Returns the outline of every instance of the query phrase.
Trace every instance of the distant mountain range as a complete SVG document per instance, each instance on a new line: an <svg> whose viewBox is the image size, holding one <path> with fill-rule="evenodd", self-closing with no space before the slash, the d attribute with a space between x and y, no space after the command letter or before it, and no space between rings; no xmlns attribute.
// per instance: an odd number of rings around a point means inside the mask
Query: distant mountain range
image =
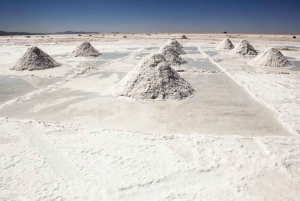
<svg viewBox="0 0 300 201"><path fill-rule="evenodd" d="M54 34L96 34L99 32L92 32L78 31L67 31L63 32L58 32Z"/></svg>
<svg viewBox="0 0 300 201"><path fill-rule="evenodd" d="M15 35L45 35L62 34L95 34L99 32L93 32L77 31L68 31L64 32L50 33L37 33L21 32L10 32L0 31L0 36Z"/></svg>
<svg viewBox="0 0 300 201"><path fill-rule="evenodd" d="M45 35L45 33L41 34L42 33L35 33L21 32L10 32L0 31L0 35L2 36L11 35Z"/></svg>

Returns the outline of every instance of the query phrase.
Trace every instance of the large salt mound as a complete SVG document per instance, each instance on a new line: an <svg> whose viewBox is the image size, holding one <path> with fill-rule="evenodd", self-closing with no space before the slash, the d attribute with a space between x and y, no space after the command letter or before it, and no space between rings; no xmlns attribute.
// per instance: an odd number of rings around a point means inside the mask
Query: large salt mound
<svg viewBox="0 0 300 201"><path fill-rule="evenodd" d="M182 46L176 39L172 38L168 40L163 47L168 47L166 46L170 47L176 51L179 55L186 54L186 52L184 51Z"/></svg>
<svg viewBox="0 0 300 201"><path fill-rule="evenodd" d="M256 57L247 64L252 65L259 66L272 67L289 67L293 66L291 62L283 56L283 54L278 50L274 48L268 48L262 52Z"/></svg>
<svg viewBox="0 0 300 201"><path fill-rule="evenodd" d="M189 82L185 80L172 68L161 54L153 53L140 62L124 79L119 82L115 89L115 95L128 97L136 99L182 99L192 95L195 90L194 89Z"/></svg>
<svg viewBox="0 0 300 201"><path fill-rule="evenodd" d="M73 57L96 57L101 55L101 53L94 48L89 42L85 42L80 45L76 47L76 49L72 52L70 56Z"/></svg>
<svg viewBox="0 0 300 201"><path fill-rule="evenodd" d="M167 62L172 65L180 65L188 63L186 62L188 61L184 61L180 56L177 51L175 51L172 47L168 46L165 46L161 48L160 49L158 52L159 54L163 55Z"/></svg>
<svg viewBox="0 0 300 201"><path fill-rule="evenodd" d="M246 40L242 40L235 48L230 51L231 54L246 55L257 55L257 52L250 43Z"/></svg>
<svg viewBox="0 0 300 201"><path fill-rule="evenodd" d="M218 50L230 50L234 48L234 46L230 40L231 39L226 38L215 48Z"/></svg>
<svg viewBox="0 0 300 201"><path fill-rule="evenodd" d="M11 68L11 70L21 71L23 70L27 70L31 71L36 70L42 70L59 66L61 66L61 64L56 61L51 57L47 54L37 47L32 47L27 50L27 51L17 62L14 67Z"/></svg>

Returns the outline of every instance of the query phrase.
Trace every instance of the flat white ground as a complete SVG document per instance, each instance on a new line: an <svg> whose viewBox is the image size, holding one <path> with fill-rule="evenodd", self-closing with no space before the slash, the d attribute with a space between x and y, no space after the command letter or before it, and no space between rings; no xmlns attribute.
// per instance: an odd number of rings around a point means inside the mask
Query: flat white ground
<svg viewBox="0 0 300 201"><path fill-rule="evenodd" d="M170 37L180 38L181 34L153 34L149 36L145 34L123 35L97 35L90 36L65 35L49 36L32 36L28 39L23 36L0 37L0 200L182 200L298 200L300 196L300 116L300 42L290 36L256 35L230 35L235 46L244 37L258 50L262 52L266 47L289 48L281 52L295 64L293 68L272 68L254 67L246 64L252 58L231 56L226 52L219 52L214 49L227 35L189 34L187 40L177 40L184 45L187 54L182 57L190 63L173 68L185 71L179 73L198 90L192 97L179 101L137 101L114 97L113 92L114 85L127 74L144 56L156 51ZM9 70L20 56L25 53L29 45L36 45L65 65L53 69L30 72L18 72ZM72 58L68 56L76 46L85 41L91 42L103 55L95 59Z"/></svg>

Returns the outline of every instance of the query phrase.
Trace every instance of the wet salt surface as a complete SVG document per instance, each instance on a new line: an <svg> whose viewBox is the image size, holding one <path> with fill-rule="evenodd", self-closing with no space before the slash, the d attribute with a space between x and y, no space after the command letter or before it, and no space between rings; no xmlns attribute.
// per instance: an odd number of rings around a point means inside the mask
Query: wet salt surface
<svg viewBox="0 0 300 201"><path fill-rule="evenodd" d="M152 51L159 50L159 47L148 47L144 49L147 50L151 50Z"/></svg>
<svg viewBox="0 0 300 201"><path fill-rule="evenodd" d="M118 79L117 82L114 83L116 83L125 77L127 73L125 72L117 72L119 73L111 72L102 72L104 73L94 72L96 73L91 73L86 76L88 77L92 77L97 76L98 79L103 80L101 79L106 79L112 76L112 75L116 74L118 75Z"/></svg>
<svg viewBox="0 0 300 201"><path fill-rule="evenodd" d="M54 56L54 58L62 59L61 60L62 63L65 58L66 60L66 62L75 61L78 59L86 59L89 63L90 61L100 65L103 64L101 61L105 61L106 63L106 60L114 60L122 58L130 55L132 53L130 52L102 52L100 56L96 57L86 57L88 58L81 57L73 58L75 57L70 57L69 54L63 54L58 56Z"/></svg>
<svg viewBox="0 0 300 201"><path fill-rule="evenodd" d="M208 50L204 52L206 53L206 54L212 57L219 54L218 51L214 50Z"/></svg>
<svg viewBox="0 0 300 201"><path fill-rule="evenodd" d="M296 71L300 71L300 61L298 60L290 60L294 66L295 67L293 67L288 70Z"/></svg>
<svg viewBox="0 0 300 201"><path fill-rule="evenodd" d="M69 57L70 54L68 53L61 53L63 54L52 55L52 56L54 59L57 58L62 59L60 58L65 58Z"/></svg>
<svg viewBox="0 0 300 201"><path fill-rule="evenodd" d="M199 49L196 47L185 47L183 48L186 53L189 54L201 54L201 52L197 50Z"/></svg>
<svg viewBox="0 0 300 201"><path fill-rule="evenodd" d="M108 62L109 61L102 60L98 59L100 60L90 61L80 61L79 64L80 67L97 67L104 64Z"/></svg>
<svg viewBox="0 0 300 201"><path fill-rule="evenodd" d="M102 59L106 59L113 60L122 58L130 55L132 53L128 52L102 52L102 55L100 56Z"/></svg>
<svg viewBox="0 0 300 201"><path fill-rule="evenodd" d="M125 48L130 51L140 49L138 47L136 48Z"/></svg>
<svg viewBox="0 0 300 201"><path fill-rule="evenodd" d="M188 63L184 65L179 66L175 67L178 68L182 69L182 68L198 70L213 70L217 71L222 70L215 65L207 58L190 58L186 57L188 58L184 58Z"/></svg>
<svg viewBox="0 0 300 201"><path fill-rule="evenodd" d="M199 49L196 47L184 47L184 50L187 51L197 51Z"/></svg>
<svg viewBox="0 0 300 201"><path fill-rule="evenodd" d="M40 78L36 77L16 78L9 78L1 77L0 80L0 103L2 103L11 99L21 96L38 89L45 87L61 80L60 78Z"/></svg>
<svg viewBox="0 0 300 201"><path fill-rule="evenodd" d="M179 101L137 101L123 98L115 97L112 93L117 82L121 80L127 73L94 73L82 75L62 86L58 90L41 94L30 100L24 101L19 104L10 105L0 110L1 116L48 121L58 121L74 123L79 123L82 125L112 129L132 130L150 133L189 134L197 133L202 134L213 133L218 135L235 134L251 136L264 135L287 135L288 133L278 122L271 111L256 101L241 87L224 74L196 75L192 75L180 74L195 87L197 91L192 97Z"/></svg>
<svg viewBox="0 0 300 201"><path fill-rule="evenodd" d="M298 46L284 46L285 48L298 49L299 51L300 47Z"/></svg>
<svg viewBox="0 0 300 201"><path fill-rule="evenodd" d="M140 53L135 56L137 57L143 57L149 55L151 53L146 53L148 52L144 53Z"/></svg>

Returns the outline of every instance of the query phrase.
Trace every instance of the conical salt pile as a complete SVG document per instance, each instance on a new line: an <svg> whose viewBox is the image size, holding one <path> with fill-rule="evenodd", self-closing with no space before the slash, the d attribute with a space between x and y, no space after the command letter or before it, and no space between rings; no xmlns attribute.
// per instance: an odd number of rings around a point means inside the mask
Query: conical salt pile
<svg viewBox="0 0 300 201"><path fill-rule="evenodd" d="M246 55L257 55L257 52L250 43L246 40L242 40L235 48L230 51L231 54Z"/></svg>
<svg viewBox="0 0 300 201"><path fill-rule="evenodd" d="M172 38L168 40L163 47L169 46L170 47L176 51L179 55L186 54L186 52L184 51L182 46L176 39Z"/></svg>
<svg viewBox="0 0 300 201"><path fill-rule="evenodd" d="M230 50L234 48L234 46L230 40L231 39L226 38L215 48L218 50Z"/></svg>
<svg viewBox="0 0 300 201"><path fill-rule="evenodd" d="M70 56L73 57L96 57L101 55L101 53L96 50L89 42L85 42L80 45L76 47L76 49L72 52Z"/></svg>
<svg viewBox="0 0 300 201"><path fill-rule="evenodd" d="M180 38L182 39L186 39L188 38L184 35Z"/></svg>
<svg viewBox="0 0 300 201"><path fill-rule="evenodd" d="M180 56L172 47L169 46L165 46L161 48L160 49L158 52L159 54L163 55L167 62L172 65L180 65L188 63L186 62L188 61L184 61Z"/></svg>
<svg viewBox="0 0 300 201"><path fill-rule="evenodd" d="M182 99L192 95L195 90L188 81L184 80L167 62L161 54L153 53L140 62L124 79L119 82L115 89L115 95L128 97L136 99Z"/></svg>
<svg viewBox="0 0 300 201"><path fill-rule="evenodd" d="M37 70L42 70L59 66L63 65L58 62L57 62L51 57L47 54L37 47L32 47L27 50L27 51L17 62L13 68L10 69L13 70L20 71L24 70L28 70L30 71Z"/></svg>
<svg viewBox="0 0 300 201"><path fill-rule="evenodd" d="M293 66L291 62L283 56L283 54L278 50L274 48L268 48L262 52L256 57L247 64L257 66L274 67L289 67Z"/></svg>

